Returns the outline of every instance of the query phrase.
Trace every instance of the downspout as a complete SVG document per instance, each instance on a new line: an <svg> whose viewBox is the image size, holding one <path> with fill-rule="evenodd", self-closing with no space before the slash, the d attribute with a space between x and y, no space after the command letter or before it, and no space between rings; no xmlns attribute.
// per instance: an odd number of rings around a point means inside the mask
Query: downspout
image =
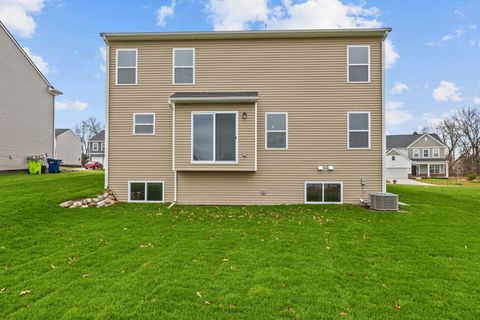
<svg viewBox="0 0 480 320"><path fill-rule="evenodd" d="M385 34L382 40L381 51L382 49L382 108L382 185L382 192L386 193L386 139L385 126L386 116L385 111L386 113L385 106L385 84L386 80L385 63L385 40L389 32L390 31L385 31Z"/></svg>
<svg viewBox="0 0 480 320"><path fill-rule="evenodd" d="M101 36L106 44L105 61L105 139L104 162L105 174L104 181L104 188L108 190L109 180L109 70L109 44L105 37ZM89 153L91 151L87 148Z"/></svg>
<svg viewBox="0 0 480 320"><path fill-rule="evenodd" d="M175 103L172 103L169 99L169 104L172 110L172 162L173 180L174 184L173 197L173 201L168 208L170 209L172 207L176 204L177 200L177 176L176 165L175 160L176 162L175 154L176 148L175 144L176 122L176 114Z"/></svg>

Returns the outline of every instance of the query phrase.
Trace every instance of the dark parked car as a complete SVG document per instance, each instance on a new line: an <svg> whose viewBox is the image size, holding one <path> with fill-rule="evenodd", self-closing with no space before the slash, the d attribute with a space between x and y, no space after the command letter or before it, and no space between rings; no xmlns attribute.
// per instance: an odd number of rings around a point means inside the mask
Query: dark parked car
<svg viewBox="0 0 480 320"><path fill-rule="evenodd" d="M84 165L85 169L92 169L94 170L99 169L103 169L103 165L99 162L95 161L90 161Z"/></svg>

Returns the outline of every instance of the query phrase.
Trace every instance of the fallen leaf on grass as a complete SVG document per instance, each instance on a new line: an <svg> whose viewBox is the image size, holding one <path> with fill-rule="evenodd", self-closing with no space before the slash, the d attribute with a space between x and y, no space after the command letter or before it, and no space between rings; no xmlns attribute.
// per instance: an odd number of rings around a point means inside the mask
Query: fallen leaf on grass
<svg viewBox="0 0 480 320"><path fill-rule="evenodd" d="M153 245L149 243L147 244L140 244L139 247L142 248L146 248L153 247Z"/></svg>
<svg viewBox="0 0 480 320"><path fill-rule="evenodd" d="M196 292L197 297L202 297L201 292L199 291Z"/></svg>
<svg viewBox="0 0 480 320"><path fill-rule="evenodd" d="M210 305L210 302L206 300L204 303L206 305Z"/></svg>
<svg viewBox="0 0 480 320"><path fill-rule="evenodd" d="M85 274L81 276L83 277L81 278L86 278L91 276L89 274Z"/></svg>
<svg viewBox="0 0 480 320"><path fill-rule="evenodd" d="M225 258L221 260L224 262L228 262L230 260L226 258Z"/></svg>
<svg viewBox="0 0 480 320"><path fill-rule="evenodd" d="M52 264L50 265L53 270L54 268L55 270L56 266Z"/></svg>
<svg viewBox="0 0 480 320"><path fill-rule="evenodd" d="M294 311L293 307L288 307L287 311L290 313L294 312Z"/></svg>
<svg viewBox="0 0 480 320"><path fill-rule="evenodd" d="M22 296L29 294L32 290L24 290L26 291L21 291L19 295Z"/></svg>
<svg viewBox="0 0 480 320"><path fill-rule="evenodd" d="M394 307L395 310L400 311L401 307L399 304L395 304Z"/></svg>
<svg viewBox="0 0 480 320"><path fill-rule="evenodd" d="M340 312L340 316L343 317L347 316L347 313L345 312Z"/></svg>
<svg viewBox="0 0 480 320"><path fill-rule="evenodd" d="M4 288L0 289L0 294L4 292L6 289L7 288Z"/></svg>
<svg viewBox="0 0 480 320"><path fill-rule="evenodd" d="M76 257L68 257L68 264L71 265L75 263L77 259Z"/></svg>

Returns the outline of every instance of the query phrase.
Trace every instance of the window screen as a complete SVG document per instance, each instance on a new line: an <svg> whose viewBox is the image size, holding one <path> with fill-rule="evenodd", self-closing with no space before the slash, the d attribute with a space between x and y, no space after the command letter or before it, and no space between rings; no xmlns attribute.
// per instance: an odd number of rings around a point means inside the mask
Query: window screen
<svg viewBox="0 0 480 320"><path fill-rule="evenodd" d="M117 84L136 84L137 78L136 80L137 66L137 49L117 49Z"/></svg>
<svg viewBox="0 0 480 320"><path fill-rule="evenodd" d="M288 126L287 113L266 113L266 149L287 149L288 143Z"/></svg>
<svg viewBox="0 0 480 320"><path fill-rule="evenodd" d="M369 53L369 46L348 46L348 82L370 82L369 75L370 64Z"/></svg>
<svg viewBox="0 0 480 320"><path fill-rule="evenodd" d="M370 120L369 113L363 112L357 112L353 113L348 113L348 149L368 149L370 146Z"/></svg>
<svg viewBox="0 0 480 320"><path fill-rule="evenodd" d="M194 74L195 64L195 49L174 49L173 53L174 55L174 67L173 65L174 70L173 74L174 78L174 84L193 84L195 76Z"/></svg>
<svg viewBox="0 0 480 320"><path fill-rule="evenodd" d="M153 113L137 113L135 114L134 115L134 134L139 135L153 135L154 133L154 125L155 117Z"/></svg>

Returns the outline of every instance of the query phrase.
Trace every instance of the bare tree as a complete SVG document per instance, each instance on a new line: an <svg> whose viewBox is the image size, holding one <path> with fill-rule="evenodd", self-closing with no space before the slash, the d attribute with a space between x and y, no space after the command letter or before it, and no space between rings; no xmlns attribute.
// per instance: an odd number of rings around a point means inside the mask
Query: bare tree
<svg viewBox="0 0 480 320"><path fill-rule="evenodd" d="M84 162L87 157L88 147L88 142L93 136L97 134L103 130L103 125L94 117L90 117L82 121L74 127L74 131L81 141L82 145L82 162Z"/></svg>
<svg viewBox="0 0 480 320"><path fill-rule="evenodd" d="M458 141L461 153L460 157L465 158L467 167L479 174L480 174L480 111L476 108L465 108L458 111L452 118L458 126L460 137Z"/></svg>

